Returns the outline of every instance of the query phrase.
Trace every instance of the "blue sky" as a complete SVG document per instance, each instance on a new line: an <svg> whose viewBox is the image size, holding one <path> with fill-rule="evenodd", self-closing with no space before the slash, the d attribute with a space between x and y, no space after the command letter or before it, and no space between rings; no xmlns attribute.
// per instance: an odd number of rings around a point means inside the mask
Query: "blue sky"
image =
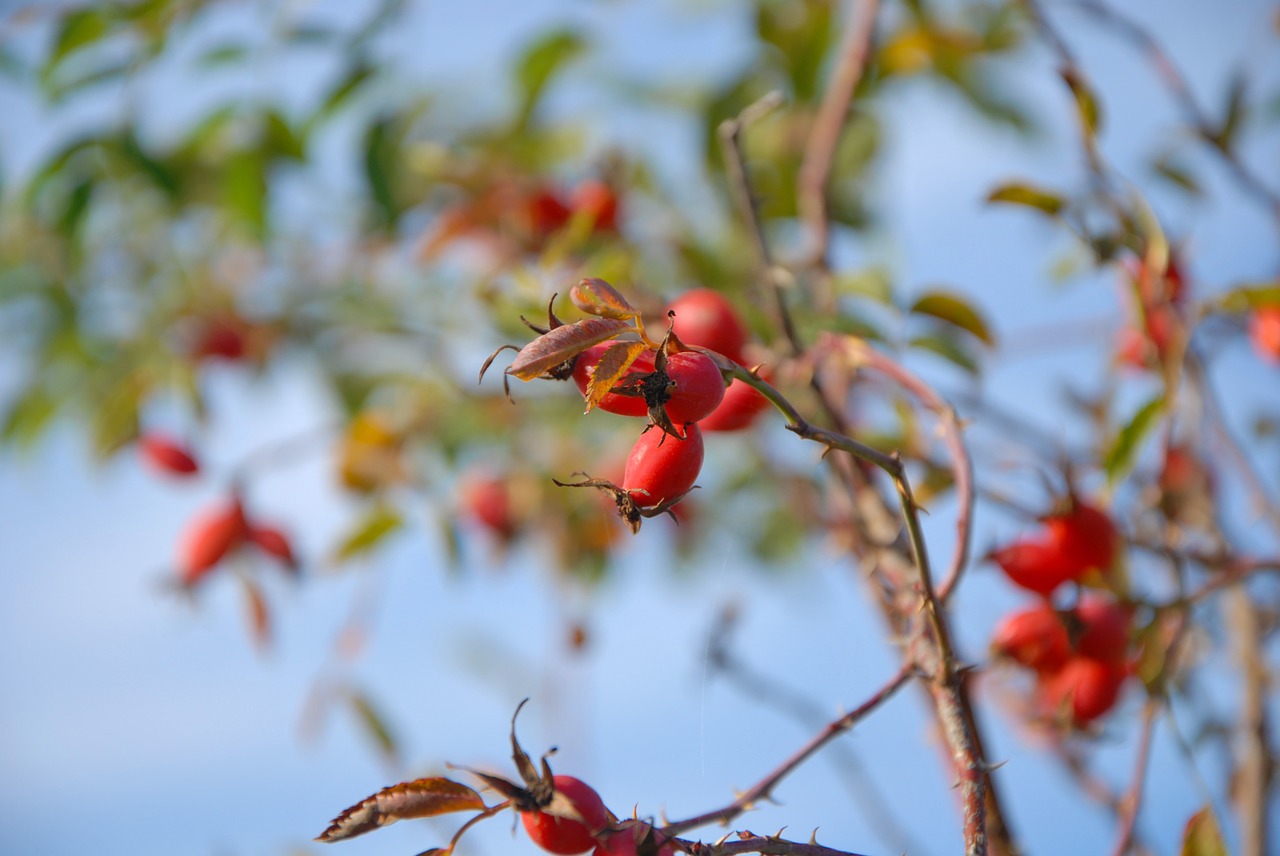
<svg viewBox="0 0 1280 856"><path fill-rule="evenodd" d="M846 562L818 547L802 558L812 571L780 578L763 575L732 548L707 556L705 573L683 578L654 569L663 530L653 526L627 551L618 577L589 600L551 584L537 556L518 552L502 568L488 565L482 544L469 547L470 574L447 575L427 526L403 537L371 566L302 586L272 585L279 634L272 652L260 657L246 641L238 590L224 578L193 606L158 589L183 521L217 496L215 487L161 484L127 455L95 469L74 426L58 428L29 458L0 455L0 685L0 820L9 853L58 855L89 852L231 856L410 854L444 842L453 823L409 822L330 848L307 843L339 809L400 778L439 771L444 761L508 770L505 733L515 701L530 696L520 733L531 753L557 744L556 769L591 779L616 813L690 815L729 801L807 739L809 731L753 704L705 672L705 633L724 602L742 604L741 653L761 669L802 687L833 715L858 703L895 669L895 659ZM1034 145L979 123L947 93L921 83L885 96L888 138L877 189L893 202L880 232L839 252L855 262L883 261L909 286L949 283L973 295L1008 341L1032 342L1018 358L995 363L984 384L996 399L1061 437L1072 435L1060 403L1062 377L1096 377L1120 318L1117 291L1107 279L1049 293L1046 259L1069 246L1062 236L1025 212L984 207L980 201L995 182L1018 175L1070 186L1082 168L1062 133L1071 116L1044 54L1016 88L1037 107L1048 133ZM407 77L449 83L460 102L501 86L498 58L553 19L579 20L601 39L592 67L642 75L659 67L674 80L715 76L741 57L742 20L731 3L426 3L385 46ZM956 811L916 694L906 692L846 739L924 854L955 852ZM1146 21L1208 102L1218 98L1240 56L1276 90L1280 71L1266 3L1146 2L1127 6ZM1007 715L991 708L987 717L1015 817L1036 852L1097 852L1111 843L1111 823L1099 809L1064 797L1064 778ZM253 384L231 369L214 372L208 455L217 465L324 420L326 400L305 365L287 361ZM1212 195L1203 207L1156 195L1169 221L1194 236L1192 272L1206 291L1275 273L1277 242L1263 215L1205 158ZM1176 113L1130 50L1049 3L1098 81L1108 113L1103 145L1121 170L1132 176ZM377 615L366 653L348 672L381 706L404 743L404 768L388 768L343 709L311 740L299 735L305 701L319 675L331 674L334 638L362 597ZM759 833L787 826L791 835L874 854L896 851L852 805L834 764L819 758L778 789L778 801L741 821ZM323 556L350 510L322 460L304 463L256 486L253 501L298 531L304 556ZM1156 745L1143 833L1166 853L1201 798L1165 733ZM21 174L67 126L13 90L3 89L0 108L21 119L0 126L0 152L9 175ZM638 116L600 130L600 142L645 146L676 182L694 131L665 117ZM961 637L975 656L996 619L1020 600L988 572L978 569L958 600ZM1218 363L1240 425L1278 388L1241 347ZM533 847L500 818L469 837L470 853L534 853ZM1089 329L1078 347L1034 347L1036 331L1067 317ZM1101 740L1106 770L1124 775L1134 730L1116 727ZM563 643L565 617L588 614L594 642L587 656L569 656ZM953 508L943 502L926 521L934 555L950 551ZM1012 522L985 510L978 519L979 550L1017 530ZM571 90L552 108L594 114L600 104ZM1280 161L1275 146L1246 152L1266 177ZM956 388L953 376L922 364L940 383ZM764 441L797 442L775 425ZM176 100L160 80L150 97ZM330 175L337 196L351 176ZM69 121L99 121L92 108Z"/></svg>

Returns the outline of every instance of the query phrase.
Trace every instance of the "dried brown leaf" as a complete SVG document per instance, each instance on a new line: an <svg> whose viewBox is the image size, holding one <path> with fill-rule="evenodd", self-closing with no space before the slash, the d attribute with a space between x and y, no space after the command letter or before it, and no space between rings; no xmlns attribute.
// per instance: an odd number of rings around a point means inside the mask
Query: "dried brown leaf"
<svg viewBox="0 0 1280 856"><path fill-rule="evenodd" d="M528 381L561 364L595 344L611 339L631 327L625 321L608 318L589 318L553 329L524 346L506 372L522 380Z"/></svg>
<svg viewBox="0 0 1280 856"><path fill-rule="evenodd" d="M589 314L610 319L629 320L639 317L640 313L611 285L603 279L591 277L583 279L570 290L570 300L582 311Z"/></svg>
<svg viewBox="0 0 1280 856"><path fill-rule="evenodd" d="M594 408L613 388L616 382L625 376L633 363L647 348L646 344L638 342L620 342L610 347L602 356L588 385L586 399L586 413Z"/></svg>
<svg viewBox="0 0 1280 856"><path fill-rule="evenodd" d="M472 788L443 777L429 777L395 785L384 789L341 812L316 840L323 842L332 842L351 838L403 819L427 817L453 812L471 810L483 811L486 807L481 797Z"/></svg>

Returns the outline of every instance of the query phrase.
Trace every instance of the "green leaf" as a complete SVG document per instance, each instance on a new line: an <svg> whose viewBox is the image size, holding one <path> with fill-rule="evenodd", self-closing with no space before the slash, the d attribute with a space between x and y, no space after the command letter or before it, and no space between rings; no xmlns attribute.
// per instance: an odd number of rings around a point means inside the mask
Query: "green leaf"
<svg viewBox="0 0 1280 856"><path fill-rule="evenodd" d="M910 308L909 312L930 316L936 318L968 332L988 346L994 346L995 342L989 327L977 310L961 296L953 292L943 291L931 291L921 296Z"/></svg>
<svg viewBox="0 0 1280 856"><path fill-rule="evenodd" d="M203 53L196 61L197 66L207 69L238 62L248 56L248 48L241 44L224 44L213 48Z"/></svg>
<svg viewBox="0 0 1280 856"><path fill-rule="evenodd" d="M1024 183L1013 182L999 186L988 195L987 202L1002 202L1030 207L1041 211L1050 216L1056 216L1066 205L1061 196L1046 190Z"/></svg>
<svg viewBox="0 0 1280 856"><path fill-rule="evenodd" d="M0 429L0 439L24 447L30 447L49 425L59 410L60 402L45 389L39 378L35 378L31 384L9 406L4 415L3 425Z"/></svg>
<svg viewBox="0 0 1280 856"><path fill-rule="evenodd" d="M278 111L272 110L265 115L265 145L270 158L283 158L298 161L305 161L306 151L305 132L296 132Z"/></svg>
<svg viewBox="0 0 1280 856"><path fill-rule="evenodd" d="M1063 78L1073 94L1082 126L1089 136L1095 136L1099 129L1101 120L1099 103L1095 94L1087 82L1078 75L1071 71L1063 72Z"/></svg>
<svg viewBox="0 0 1280 856"><path fill-rule="evenodd" d="M399 183L399 145L403 131L394 117L385 116L374 121L367 129L364 140L364 162L365 176L377 215L377 224L390 231L396 227L403 209L394 187Z"/></svg>
<svg viewBox="0 0 1280 856"><path fill-rule="evenodd" d="M1143 443L1150 432L1158 423L1165 409L1165 400L1163 395L1157 395L1139 408L1117 435L1106 456L1104 467L1109 485L1113 485L1125 476L1131 470Z"/></svg>
<svg viewBox="0 0 1280 856"><path fill-rule="evenodd" d="M963 345L952 336L931 334L917 337L910 341L909 346L931 352L950 362L971 374L979 374L980 366L974 355Z"/></svg>
<svg viewBox="0 0 1280 856"><path fill-rule="evenodd" d="M1280 282L1265 284L1250 284L1234 288L1214 299L1210 306L1219 311L1230 313L1244 313L1261 307L1280 305Z"/></svg>
<svg viewBox="0 0 1280 856"><path fill-rule="evenodd" d="M559 29L546 34L532 44L518 60L515 69L515 78L520 90L518 114L520 127L526 125L550 81L570 62L585 52L588 43L576 32L568 29Z"/></svg>
<svg viewBox="0 0 1280 856"><path fill-rule="evenodd" d="M323 102L309 121L313 123L323 121L341 109L344 105L374 73L374 68L363 61L357 61L348 70L346 75L342 77L330 91Z"/></svg>
<svg viewBox="0 0 1280 856"><path fill-rule="evenodd" d="M1151 169L1156 175L1190 195L1198 198L1204 195L1203 188L1187 166L1170 156L1163 156L1152 162Z"/></svg>
<svg viewBox="0 0 1280 856"><path fill-rule="evenodd" d="M1228 852L1215 814L1211 806L1205 806L1188 820L1184 832L1180 856L1228 856Z"/></svg>
<svg viewBox="0 0 1280 856"><path fill-rule="evenodd" d="M253 148L245 148L232 153L224 164L222 178L223 201L228 213L258 236L264 235L266 231L266 183L265 166L261 152Z"/></svg>
<svg viewBox="0 0 1280 856"><path fill-rule="evenodd" d="M388 505L378 504L359 520L334 550L333 558L334 562L344 562L371 551L389 536L403 527L403 519L396 509Z"/></svg>
<svg viewBox="0 0 1280 856"><path fill-rule="evenodd" d="M394 760L398 757L398 743L381 712L374 706L368 696L358 690L349 690L347 697L361 725L374 742L380 753L389 759Z"/></svg>
<svg viewBox="0 0 1280 856"><path fill-rule="evenodd" d="M69 12L62 19L46 69L50 71L69 55L78 50L97 41L107 34L109 27L107 13L99 8L85 8Z"/></svg>
<svg viewBox="0 0 1280 856"><path fill-rule="evenodd" d="M892 281L888 273L880 269L869 268L864 270L836 274L833 278L833 287L838 295L845 295L865 297L890 307L894 306L894 298Z"/></svg>

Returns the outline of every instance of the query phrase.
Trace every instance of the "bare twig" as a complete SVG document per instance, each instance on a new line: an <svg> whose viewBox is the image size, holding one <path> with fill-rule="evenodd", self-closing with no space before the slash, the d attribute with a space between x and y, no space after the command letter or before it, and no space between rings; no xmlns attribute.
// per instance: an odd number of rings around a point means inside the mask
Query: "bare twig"
<svg viewBox="0 0 1280 856"><path fill-rule="evenodd" d="M839 61L828 84L808 138L797 180L797 203L800 218L808 230L811 243L808 264L826 266L830 229L826 193L827 185L840 138L854 93L866 66L878 8L878 0L851 0L847 24L840 48Z"/></svg>
<svg viewBox="0 0 1280 856"><path fill-rule="evenodd" d="M1157 699L1150 698L1144 707L1142 727L1133 777L1129 790L1119 803L1120 833L1113 852L1114 856L1125 856L1134 846L1137 819L1140 809L1146 777L1148 760L1154 727L1160 704Z"/></svg>
<svg viewBox="0 0 1280 856"><path fill-rule="evenodd" d="M1268 808L1272 779L1272 769L1266 701L1268 680L1266 667L1261 657L1263 643L1256 606L1243 586L1237 586L1227 595L1225 605L1234 634L1241 674L1242 694L1237 732L1236 761L1238 774L1233 788L1240 825L1242 856L1265 856L1268 848Z"/></svg>
<svg viewBox="0 0 1280 856"><path fill-rule="evenodd" d="M972 540L972 515L974 504L974 485L972 459L961 437L960 421L953 406L939 395L923 380L886 355L864 344L858 344L858 358L869 367L889 377L916 397L939 418L942 437L953 466L958 507L956 519L957 537L947 576L938 590L938 595L944 604L954 591L967 564Z"/></svg>
<svg viewBox="0 0 1280 856"><path fill-rule="evenodd" d="M1072 6L1106 24L1143 51L1179 105L1196 134L1221 155L1225 164L1243 190L1268 209L1272 217L1280 227L1280 193L1268 187L1250 167L1244 163L1197 101L1181 71L1150 33L1134 19L1096 0L1067 0L1067 5Z"/></svg>
<svg viewBox="0 0 1280 856"><path fill-rule="evenodd" d="M664 826L662 831L669 835L677 835L683 831L714 823L727 824L760 801L769 797L778 783L834 738L847 731L895 694L913 674L913 669L905 664L895 675L858 707L830 723L803 747L760 781L725 807Z"/></svg>
<svg viewBox="0 0 1280 856"><path fill-rule="evenodd" d="M725 609L713 629L708 650L708 658L715 669L726 678L741 692L809 727L820 727L827 719L827 712L811 699L750 667L731 651L728 639L737 610ZM851 793L853 804L886 845L893 851L921 856L925 851L908 833L895 816L893 807L885 800L852 749L841 743L833 743L829 750Z"/></svg>

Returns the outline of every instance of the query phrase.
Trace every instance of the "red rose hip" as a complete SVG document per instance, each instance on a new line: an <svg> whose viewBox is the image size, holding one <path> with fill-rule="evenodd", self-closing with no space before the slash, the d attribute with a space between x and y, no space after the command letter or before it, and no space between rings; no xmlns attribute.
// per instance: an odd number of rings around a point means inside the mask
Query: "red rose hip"
<svg viewBox="0 0 1280 856"><path fill-rule="evenodd" d="M701 420L711 415L721 403L726 391L723 377L713 361L703 354L694 352L683 352L670 355L665 368L675 387L665 405L667 414L673 424L680 425Z"/></svg>
<svg viewBox="0 0 1280 856"><path fill-rule="evenodd" d="M568 856L585 852L597 845L593 835L610 824L608 812L601 799L594 789L575 777L558 775L553 778L557 796L565 798L583 821L579 821L541 811L521 811L521 819L524 827L534 843L547 852Z"/></svg>
<svg viewBox="0 0 1280 856"><path fill-rule="evenodd" d="M668 310L676 314L673 322L676 333L683 342L712 350L738 362L748 336L747 328L728 299L716 291L704 288L689 291L679 296L669 305Z"/></svg>
<svg viewBox="0 0 1280 856"><path fill-rule="evenodd" d="M622 485L639 507L652 507L677 498L688 492L694 486L704 458L704 445L701 432L694 423L686 426L686 437L682 440L654 428L643 433L633 447L626 464Z"/></svg>

